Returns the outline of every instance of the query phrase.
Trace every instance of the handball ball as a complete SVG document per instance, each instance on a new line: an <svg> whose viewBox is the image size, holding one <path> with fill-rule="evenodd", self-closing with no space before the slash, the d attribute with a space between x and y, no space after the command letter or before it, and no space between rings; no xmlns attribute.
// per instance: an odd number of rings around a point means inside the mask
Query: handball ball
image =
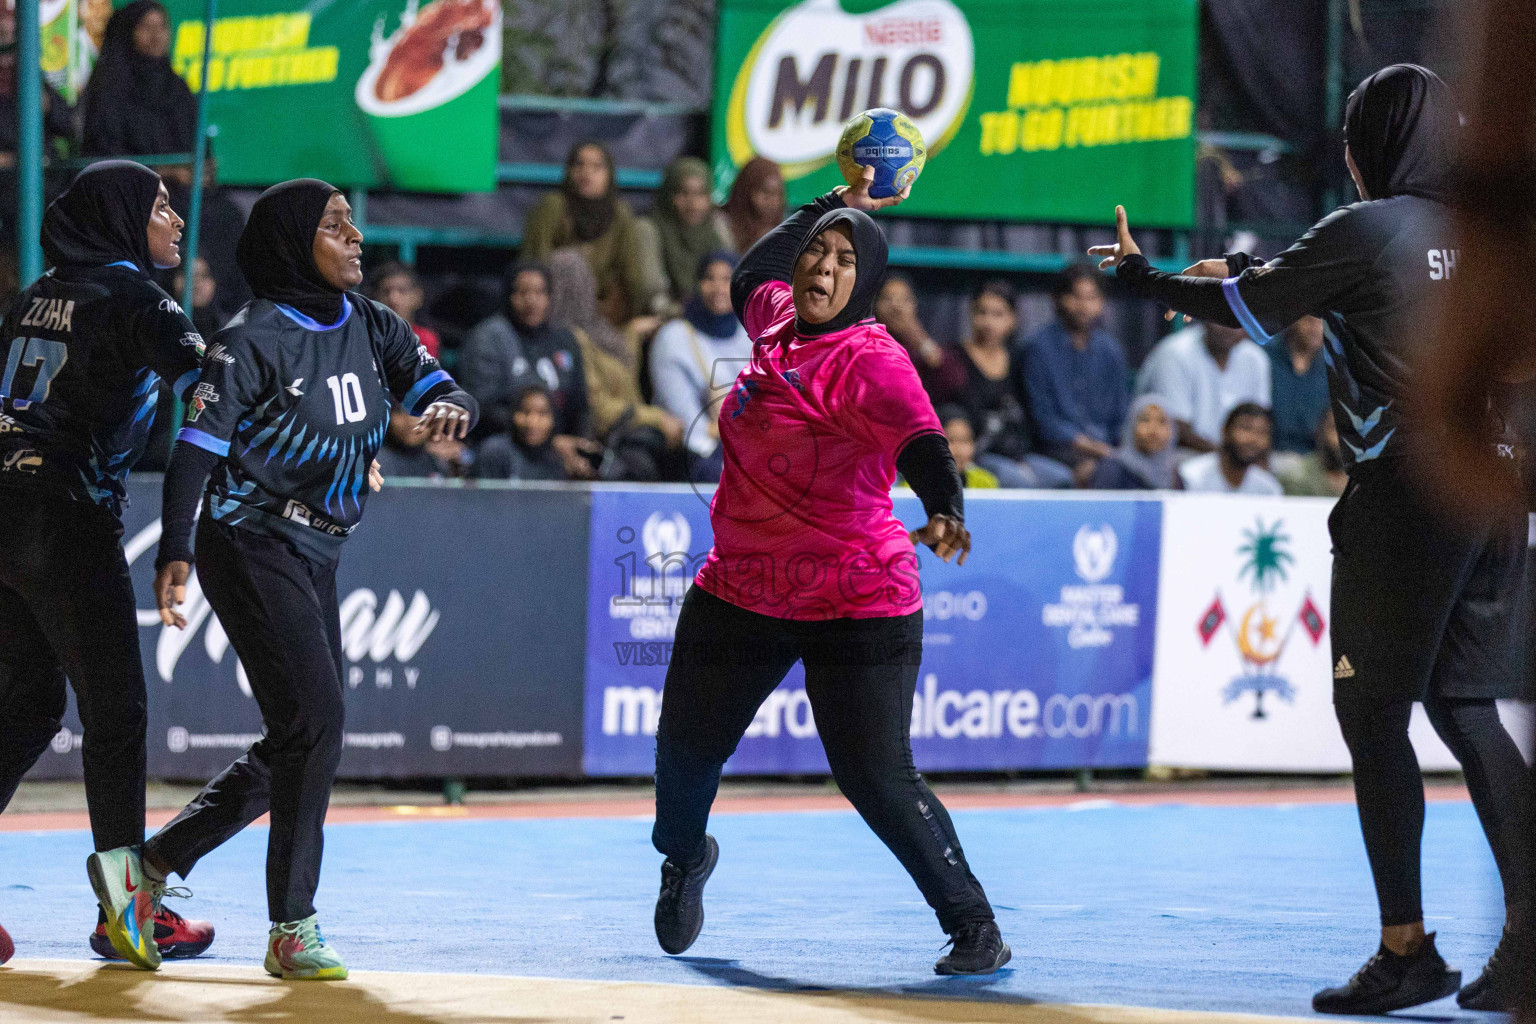
<svg viewBox="0 0 1536 1024"><path fill-rule="evenodd" d="M836 152L839 167L846 181L855 186L861 181L864 167L873 167L876 174L869 193L872 198L887 198L896 195L915 182L926 161L926 144L916 125L905 115L895 110L881 107L865 111L848 122L841 135Z"/></svg>

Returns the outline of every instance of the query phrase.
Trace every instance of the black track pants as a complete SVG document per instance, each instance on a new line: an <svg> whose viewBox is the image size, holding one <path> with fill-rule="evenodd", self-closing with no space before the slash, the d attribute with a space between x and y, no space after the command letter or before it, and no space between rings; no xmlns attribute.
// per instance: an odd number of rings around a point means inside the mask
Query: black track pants
<svg viewBox="0 0 1536 1024"><path fill-rule="evenodd" d="M911 875L947 933L966 922L992 919L993 912L979 882L972 876L948 814L913 766L909 732L922 643L921 612L902 617L801 622L772 618L739 608L694 586L684 600L666 681L657 738L656 817L652 843L676 863L690 864L700 856L710 808L717 791L723 764L734 751L758 709L798 659L805 661L807 693L833 775L845 796Z"/></svg>
<svg viewBox="0 0 1536 1024"><path fill-rule="evenodd" d="M6 541L0 548L0 811L8 804L19 783L59 731L66 704L66 675L74 688L83 731L84 780L95 849L100 851L142 843L144 833L146 766L146 689L140 657L135 599L121 541L122 525L106 509L67 499L0 491L0 522L5 523Z"/></svg>
<svg viewBox="0 0 1536 1024"><path fill-rule="evenodd" d="M199 859L270 809L271 819L267 864L269 915L274 922L300 920L313 914L323 852L323 823L343 744L343 676L334 562L319 564L298 556L285 542L210 521L205 515L198 527L198 574L207 597L244 666L266 729L266 736L205 787L184 810L149 841L149 850L184 878Z"/></svg>

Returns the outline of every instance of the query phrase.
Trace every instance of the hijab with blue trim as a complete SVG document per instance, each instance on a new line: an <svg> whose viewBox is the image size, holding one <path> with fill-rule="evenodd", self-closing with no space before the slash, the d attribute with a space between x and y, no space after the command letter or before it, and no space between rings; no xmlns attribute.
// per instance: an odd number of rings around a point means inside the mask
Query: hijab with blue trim
<svg viewBox="0 0 1536 1024"><path fill-rule="evenodd" d="M256 297L289 306L320 324L332 325L342 317L344 293L326 281L313 260L314 239L330 197L341 191L319 179L303 178L280 183L264 191L254 205L236 248L236 261Z"/></svg>
<svg viewBox="0 0 1536 1024"><path fill-rule="evenodd" d="M49 204L42 221L41 243L48 266L99 266L119 262L131 262L137 270L147 273L152 267L147 231L161 184L161 177L149 168L127 159L95 162L83 170L69 187Z"/></svg>

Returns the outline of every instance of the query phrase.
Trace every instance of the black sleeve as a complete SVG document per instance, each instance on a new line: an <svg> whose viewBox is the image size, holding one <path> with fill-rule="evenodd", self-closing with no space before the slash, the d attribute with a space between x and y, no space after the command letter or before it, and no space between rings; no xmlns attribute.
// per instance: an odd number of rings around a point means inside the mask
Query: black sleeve
<svg viewBox="0 0 1536 1024"><path fill-rule="evenodd" d="M1133 294L1153 300L1197 319L1233 328L1242 327L1228 304L1223 289L1223 281L1213 278L1197 278L1158 271L1139 253L1124 258L1118 266L1116 276Z"/></svg>
<svg viewBox="0 0 1536 1024"><path fill-rule="evenodd" d="M926 514L931 517L942 513L964 523L964 512L962 483L946 437L938 432L921 434L909 441L898 455L896 461L897 468L922 503Z"/></svg>
<svg viewBox="0 0 1536 1024"><path fill-rule="evenodd" d="M457 405L469 412L471 430L478 421L479 407L475 399L462 389L420 342L407 323L396 314L376 303L372 303L382 323L382 336L380 343L386 380L393 396L410 415L421 416L432 403L442 401Z"/></svg>
<svg viewBox="0 0 1536 1024"><path fill-rule="evenodd" d="M172 561L193 561L190 539L198 503L209 475L222 458L218 454L186 441L177 441L164 477L162 496L162 532L155 564L157 570Z"/></svg>
<svg viewBox="0 0 1536 1024"><path fill-rule="evenodd" d="M845 203L838 194L829 192L798 209L777 227L763 236L744 254L733 275L731 285L732 304L738 318L744 323L747 301L755 289L769 281L790 282L795 258L808 232L825 213L844 207Z"/></svg>
<svg viewBox="0 0 1536 1024"><path fill-rule="evenodd" d="M159 287L149 286L146 294L130 314L130 332L138 343L140 358L163 379L171 383L177 401L183 400L188 390L198 381L200 364L205 350L204 340L178 303Z"/></svg>

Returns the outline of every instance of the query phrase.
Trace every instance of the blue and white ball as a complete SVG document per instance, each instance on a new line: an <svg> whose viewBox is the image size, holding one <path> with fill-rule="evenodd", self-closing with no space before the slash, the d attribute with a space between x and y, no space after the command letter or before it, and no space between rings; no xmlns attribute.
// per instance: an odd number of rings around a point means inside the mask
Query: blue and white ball
<svg viewBox="0 0 1536 1024"><path fill-rule="evenodd" d="M846 181L852 186L861 182L864 167L875 167L875 177L869 194L875 198L887 198L897 194L914 183L925 164L927 152L926 144L919 130L910 118L896 110L881 107L865 111L848 122L841 135L836 151L838 165Z"/></svg>

